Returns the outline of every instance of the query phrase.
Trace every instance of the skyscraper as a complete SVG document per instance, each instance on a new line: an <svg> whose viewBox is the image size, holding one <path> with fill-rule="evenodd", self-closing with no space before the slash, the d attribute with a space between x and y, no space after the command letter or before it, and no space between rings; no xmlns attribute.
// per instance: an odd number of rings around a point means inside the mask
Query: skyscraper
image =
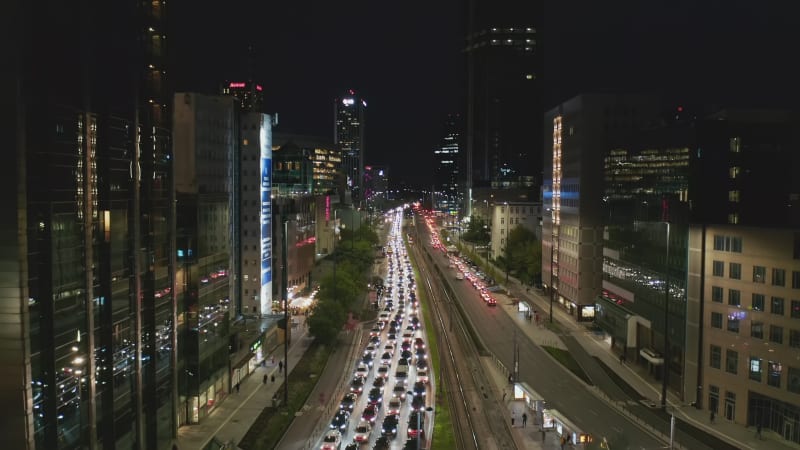
<svg viewBox="0 0 800 450"><path fill-rule="evenodd" d="M461 205L461 193L463 168L462 127L460 114L449 114L444 124L444 134L440 146L434 150L434 169L436 184L434 188L436 195L434 208L449 213L457 214Z"/></svg>
<svg viewBox="0 0 800 450"><path fill-rule="evenodd" d="M4 326L2 392L11 393L2 430L5 444L14 449L99 448L169 449L174 441L177 414L175 257L171 99L167 82L165 2L86 2L71 5L47 0L39 3L12 2L22 58L9 62L16 79L14 149L1 177L9 194L2 215L3 275L2 319Z"/></svg>
<svg viewBox="0 0 800 450"><path fill-rule="evenodd" d="M351 89L346 94L335 100L334 109L335 124L334 129L334 142L342 152L342 166L346 179L346 184L351 193L352 199L356 203L362 200L363 194L364 161L365 147L364 137L366 101L358 95Z"/></svg>
<svg viewBox="0 0 800 450"><path fill-rule="evenodd" d="M201 422L230 392L228 361L230 319L235 313L232 300L235 286L232 267L239 254L234 244L234 185L235 149L238 141L235 99L228 96L212 96L189 93L176 93L174 128L175 158L179 163L175 170L177 260L176 276L180 280L176 294L180 300L179 361L180 425Z"/></svg>
<svg viewBox="0 0 800 450"><path fill-rule="evenodd" d="M539 175L540 167L542 107L539 103L536 84L536 2L472 0L468 4L465 50L467 68L466 145L466 168L467 192L473 186L486 185L503 177Z"/></svg>

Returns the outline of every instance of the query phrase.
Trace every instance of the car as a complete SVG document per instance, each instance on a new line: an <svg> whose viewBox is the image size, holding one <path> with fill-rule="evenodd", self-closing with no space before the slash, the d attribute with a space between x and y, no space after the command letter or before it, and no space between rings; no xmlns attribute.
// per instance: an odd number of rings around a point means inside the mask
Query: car
<svg viewBox="0 0 800 450"><path fill-rule="evenodd" d="M376 405L377 407L381 406L383 398L383 389L379 387L373 387L370 391L368 395L368 403L371 405Z"/></svg>
<svg viewBox="0 0 800 450"><path fill-rule="evenodd" d="M370 331L370 337L380 336L382 330L379 326L375 325Z"/></svg>
<svg viewBox="0 0 800 450"><path fill-rule="evenodd" d="M340 409L336 414L330 424L330 429L336 429L342 432L346 429L349 420L350 414L349 410L344 409Z"/></svg>
<svg viewBox="0 0 800 450"><path fill-rule="evenodd" d="M386 378L382 377L375 377L373 384L374 387L379 387L379 388L384 386L386 382Z"/></svg>
<svg viewBox="0 0 800 450"><path fill-rule="evenodd" d="M393 354L395 350L395 346L393 344L389 343L387 343L384 347L384 351L389 353L392 354Z"/></svg>
<svg viewBox="0 0 800 450"><path fill-rule="evenodd" d="M412 411L409 415L408 425L407 430L407 438L416 438L419 430L424 428L424 419L425 417L423 411ZM414 444L416 447L416 440Z"/></svg>
<svg viewBox="0 0 800 450"><path fill-rule="evenodd" d="M416 381L418 382L415 382L412 389L414 394L417 395L426 395L427 389L427 387L425 383L421 381Z"/></svg>
<svg viewBox="0 0 800 450"><path fill-rule="evenodd" d="M396 437L399 419L397 414L388 414L384 419L381 430L381 435L386 436L392 438Z"/></svg>
<svg viewBox="0 0 800 450"><path fill-rule="evenodd" d="M425 395L414 394L412 398L410 405L412 411L420 411L425 409L426 404Z"/></svg>
<svg viewBox="0 0 800 450"><path fill-rule="evenodd" d="M385 436L380 436L376 441L374 445L372 450L390 450L390 444L389 439Z"/></svg>
<svg viewBox="0 0 800 450"><path fill-rule="evenodd" d="M391 363L392 357L392 353L388 352L385 352L381 357L381 364L386 365L390 365Z"/></svg>
<svg viewBox="0 0 800 450"><path fill-rule="evenodd" d="M487 305L491 307L495 307L497 306L497 302L495 298L490 296L488 300L487 301Z"/></svg>
<svg viewBox="0 0 800 450"><path fill-rule="evenodd" d="M378 347L372 344L369 344L365 349L365 350L364 354L371 353L373 356L376 352L377 348Z"/></svg>
<svg viewBox="0 0 800 450"><path fill-rule="evenodd" d="M374 356L370 353L366 353L366 354L362 356L361 363L365 364L369 367L372 367L373 365Z"/></svg>
<svg viewBox="0 0 800 450"><path fill-rule="evenodd" d="M395 377L399 380L408 378L409 371L408 366L409 365L406 365L402 366L398 366L397 371L396 369Z"/></svg>
<svg viewBox="0 0 800 450"><path fill-rule="evenodd" d="M345 448L345 450L359 450L360 448L360 444L356 442L350 442Z"/></svg>
<svg viewBox="0 0 800 450"><path fill-rule="evenodd" d="M341 434L339 430L330 430L324 435L320 449L321 450L339 450L341 446Z"/></svg>
<svg viewBox="0 0 800 450"><path fill-rule="evenodd" d="M382 365L382 366L378 368L376 376L384 377L384 378L388 377L389 371L389 366L385 365Z"/></svg>
<svg viewBox="0 0 800 450"><path fill-rule="evenodd" d="M420 328L420 323L419 318L415 316L411 319L411 323L415 330Z"/></svg>
<svg viewBox="0 0 800 450"><path fill-rule="evenodd" d="M414 332L413 327L409 330L408 328L403 332L402 337L403 342L406 343L406 342L410 344L412 341L414 336Z"/></svg>
<svg viewBox="0 0 800 450"><path fill-rule="evenodd" d="M362 414L361 418L371 423L375 422L378 411L375 405L368 404L365 408Z"/></svg>
<svg viewBox="0 0 800 450"><path fill-rule="evenodd" d="M425 348L425 344L423 339L421 337L417 337L414 342L414 345L415 349L423 348L424 349Z"/></svg>
<svg viewBox="0 0 800 450"><path fill-rule="evenodd" d="M426 353L425 349L418 349L415 354L415 356L417 359L417 361L426 359Z"/></svg>
<svg viewBox="0 0 800 450"><path fill-rule="evenodd" d="M380 345L381 341L381 340L380 336L374 336L370 337L368 342L376 346Z"/></svg>
<svg viewBox="0 0 800 450"><path fill-rule="evenodd" d="M427 360L423 358L418 358L416 362L416 366L418 370L428 369L426 368L428 367Z"/></svg>
<svg viewBox="0 0 800 450"><path fill-rule="evenodd" d="M387 404L386 414L389 415L399 414L402 406L402 401L398 398L394 397L389 400Z"/></svg>
<svg viewBox="0 0 800 450"><path fill-rule="evenodd" d="M410 350L403 350L400 355L401 360L405 360L408 362L410 362L413 357L413 355Z"/></svg>
<svg viewBox="0 0 800 450"><path fill-rule="evenodd" d="M366 363L360 362L357 367L355 372L357 376L358 375L366 377L369 374L370 368Z"/></svg>
<svg viewBox="0 0 800 450"><path fill-rule="evenodd" d="M372 429L371 425L371 421L363 420L356 426L354 433L354 441L359 443L363 443L368 441Z"/></svg>
<svg viewBox="0 0 800 450"><path fill-rule="evenodd" d="M365 381L365 377L361 376L355 376L351 382L350 387L350 393L361 394L363 391Z"/></svg>
<svg viewBox="0 0 800 450"><path fill-rule="evenodd" d="M350 392L345 394L342 399L339 406L340 409L352 412L356 402L358 398L355 393Z"/></svg>
<svg viewBox="0 0 800 450"><path fill-rule="evenodd" d="M398 380L392 390L392 397L400 400L401 402L405 400L407 391L407 386L404 380Z"/></svg>
<svg viewBox="0 0 800 450"><path fill-rule="evenodd" d="M396 337L396 333L394 333L390 332L387 337L387 342L394 343L392 344L396 343L397 338Z"/></svg>

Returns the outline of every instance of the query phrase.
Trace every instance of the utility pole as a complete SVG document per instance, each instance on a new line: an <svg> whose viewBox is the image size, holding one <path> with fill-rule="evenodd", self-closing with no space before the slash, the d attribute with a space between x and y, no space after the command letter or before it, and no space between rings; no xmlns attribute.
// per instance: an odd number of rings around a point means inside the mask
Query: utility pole
<svg viewBox="0 0 800 450"><path fill-rule="evenodd" d="M670 243L670 224L667 220L666 225L666 252L665 275L665 294L664 317L664 357L662 383L662 392L661 405L662 409L666 410L667 404L667 391L669 374L670 356L669 329L670 279L669 273Z"/></svg>
<svg viewBox="0 0 800 450"><path fill-rule="evenodd" d="M288 302L288 220L287 216L283 214L283 222L282 251L281 262L283 267L282 274L282 293L284 308L285 331L284 348L284 363L283 367L284 375L284 405L288 405L288 387L289 383L288 378L288 356L290 329Z"/></svg>

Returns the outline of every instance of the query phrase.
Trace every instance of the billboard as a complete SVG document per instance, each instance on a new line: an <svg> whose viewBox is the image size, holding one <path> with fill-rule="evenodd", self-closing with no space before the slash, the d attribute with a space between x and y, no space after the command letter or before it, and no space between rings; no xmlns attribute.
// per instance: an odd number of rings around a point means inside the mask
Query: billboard
<svg viewBox="0 0 800 450"><path fill-rule="evenodd" d="M272 138L271 119L269 115L262 115L259 138L260 152L260 195L261 209L260 213L261 263L261 272L260 307L262 312L271 311L272 303L272 215L271 206Z"/></svg>

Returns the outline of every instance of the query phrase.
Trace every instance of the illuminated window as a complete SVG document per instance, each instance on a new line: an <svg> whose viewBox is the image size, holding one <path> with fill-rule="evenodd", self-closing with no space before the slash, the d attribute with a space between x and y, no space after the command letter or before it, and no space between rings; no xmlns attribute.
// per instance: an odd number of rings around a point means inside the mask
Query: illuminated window
<svg viewBox="0 0 800 450"><path fill-rule="evenodd" d="M730 151L734 153L739 153L741 150L741 138L737 137L732 137L734 138L730 138L729 143Z"/></svg>
<svg viewBox="0 0 800 450"><path fill-rule="evenodd" d="M773 361L769 361L768 366L768 380L767 378L768 385L775 387L780 387L781 382L782 366L780 362Z"/></svg>
<svg viewBox="0 0 800 450"><path fill-rule="evenodd" d="M763 360L757 357L751 356L749 366L749 379L760 382L762 377L762 370Z"/></svg>
<svg viewBox="0 0 800 450"><path fill-rule="evenodd" d="M739 202L740 200L740 191L736 190L733 190L728 192L729 201L732 202Z"/></svg>
<svg viewBox="0 0 800 450"><path fill-rule="evenodd" d="M740 167L734 166L735 167L730 167L729 171L729 175L731 179L735 179L739 176L741 169Z"/></svg>

